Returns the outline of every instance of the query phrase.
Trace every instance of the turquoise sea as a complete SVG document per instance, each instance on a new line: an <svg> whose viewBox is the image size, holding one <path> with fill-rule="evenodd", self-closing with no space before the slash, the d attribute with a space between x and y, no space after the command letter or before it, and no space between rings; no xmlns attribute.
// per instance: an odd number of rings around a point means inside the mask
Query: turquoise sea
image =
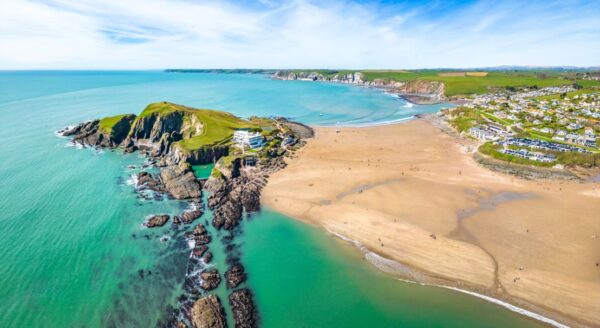
<svg viewBox="0 0 600 328"><path fill-rule="evenodd" d="M68 140L54 135L57 129L86 120L119 113L139 113L149 102L170 101L192 106L225 110L241 116L285 116L308 124L331 125L372 124L405 119L415 114L440 110L440 106L412 106L400 99L377 90L334 84L288 81L273 81L263 75L219 74L185 74L157 72L28 71L0 73L0 327L150 327L156 325L181 293L189 251L183 238L168 227L150 230L141 226L145 217L154 213L178 214L187 204L176 201L140 200L128 182L133 171L127 166L141 164L145 159L133 154L68 147ZM244 221L242 237L236 239L239 253L249 275L248 284L254 291L263 327L534 327L540 324L496 305L453 291L401 282L376 270L363 260L357 250L321 231L266 209ZM211 246L217 267L224 273L224 256L218 242L220 235L215 231ZM226 291L222 285L216 292L226 301ZM198 168L199 174L204 174L207 168ZM208 212L201 220L210 218Z"/></svg>

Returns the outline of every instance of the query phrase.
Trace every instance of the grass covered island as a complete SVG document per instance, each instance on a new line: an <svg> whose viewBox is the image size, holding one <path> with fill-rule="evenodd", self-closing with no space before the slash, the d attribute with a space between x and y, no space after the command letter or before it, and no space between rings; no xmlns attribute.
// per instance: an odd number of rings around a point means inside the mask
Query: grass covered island
<svg viewBox="0 0 600 328"><path fill-rule="evenodd" d="M231 167L234 162L241 160L252 162L265 161L282 155L298 146L299 135L311 135L311 129L301 124L290 122L282 118L266 118L252 117L244 119L223 111L193 108L168 102L150 103L139 115L125 114L107 117L90 122L90 126L84 127L79 126L66 134L76 136L74 141L89 145L114 148L119 147L128 152L141 150L155 157L160 157L170 164L188 163L192 165L209 164L216 164L212 174L217 175ZM252 147L246 144L237 144L233 138L235 131L243 131L258 136L261 140L261 147Z"/></svg>

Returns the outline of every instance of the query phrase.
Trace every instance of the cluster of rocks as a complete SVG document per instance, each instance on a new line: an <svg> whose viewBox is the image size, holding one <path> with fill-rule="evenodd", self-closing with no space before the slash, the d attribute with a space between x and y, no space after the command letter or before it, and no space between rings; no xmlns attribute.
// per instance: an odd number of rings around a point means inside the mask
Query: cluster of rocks
<svg viewBox="0 0 600 328"><path fill-rule="evenodd" d="M136 189L140 191L150 190L156 195L161 195L166 193L172 198L186 200L199 201L202 194L202 188L201 184L196 178L189 165L184 164L167 166L161 169L160 174L156 175L145 171L136 174Z"/></svg>
<svg viewBox="0 0 600 328"><path fill-rule="evenodd" d="M162 200L164 195L171 198L190 201L190 209L172 217L166 214L154 215L148 218L143 225L149 228L162 227L171 219L172 226L189 225L203 215L202 189L209 191L207 206L213 211L212 225L215 229L228 231L228 235L221 240L225 245L228 267L224 275L227 287L231 292L228 299L232 309L235 327L257 327L258 317L251 290L244 286L247 275L235 249L234 237L240 233L240 223L245 213L260 211L260 194L267 181L268 175L284 167L282 148L272 149L279 153L270 154L251 170L243 169L244 160L238 158L232 162L232 167L224 169L221 176L212 176L206 181L198 180L192 170L190 163L204 163L215 162L218 158L228 155L229 149L221 146L203 147L196 151L184 152L173 144L182 139L185 112L175 112L164 116L152 115L137 118L133 115L125 115L108 131L101 130L99 120L83 123L73 128L62 130L62 136L73 136L73 142L86 146L116 148L121 147L126 152L140 151L148 156L153 165L159 168L159 173L141 172L136 174L136 188L142 198ZM184 285L184 293L178 300L180 308L172 310L167 325L171 327L227 327L227 321L220 299L215 295L206 295L220 285L223 279L217 269L210 265L213 255L209 248L212 238L204 224L197 224L192 231L185 232L185 237L193 246L188 263ZM304 143L300 139L312 137L314 133L310 127L278 118L277 123L281 131L293 131L285 135L293 141L293 145ZM201 124L192 120L185 124Z"/></svg>
<svg viewBox="0 0 600 328"><path fill-rule="evenodd" d="M212 239L208 231L204 225L201 223L196 225L191 232L186 232L186 238L193 242L193 247L188 264L184 289L186 293L179 298L179 308L175 310L171 314L171 318L166 326L173 327L226 327L226 317L218 296L214 295L202 296L207 292L211 291L218 287L221 282L221 276L216 268L207 268L207 264L211 262L212 256L208 245Z"/></svg>
<svg viewBox="0 0 600 328"><path fill-rule="evenodd" d="M208 249L208 245L212 239L203 224L198 224L191 233L191 237L194 243L194 247L192 251L191 260L201 260L205 264L210 263L212 257L212 253ZM187 237L190 238L190 236Z"/></svg>
<svg viewBox="0 0 600 328"><path fill-rule="evenodd" d="M214 295L208 295L195 301L188 312L188 316L190 325L195 328L223 328L227 327L226 319L223 307L218 296ZM250 328L257 327L257 322L253 314L255 311L252 301L252 294L248 289L244 288L233 292L229 297L229 302L232 308L233 316L236 328ZM186 323L180 321L174 326L180 328L187 327Z"/></svg>
<svg viewBox="0 0 600 328"><path fill-rule="evenodd" d="M208 198L208 206L213 212L213 216L212 223L215 228L220 229L230 230L234 228L238 225L245 210L248 214L260 210L260 194L266 182L266 175L262 170L252 172L239 171L238 175L230 179L212 178L207 181L205 188L211 192Z"/></svg>
<svg viewBox="0 0 600 328"><path fill-rule="evenodd" d="M217 229L229 230L229 235L223 238L226 243L227 261L231 265L225 273L225 278L228 288L233 290L229 296L229 302L232 308L235 327L245 328L255 327L259 324L257 312L250 289L246 287L237 289L248 279L243 266L239 261L239 257L233 254L235 249L234 239L237 234L233 229L240 230L239 226L244 214L258 211L260 207L260 194L266 182L267 172L266 167L260 167L256 170L239 170L233 169L234 174L229 174L229 178L211 178L204 184L205 188L211 192L208 201L208 205L213 211L212 225Z"/></svg>
<svg viewBox="0 0 600 328"><path fill-rule="evenodd" d="M148 172L144 171L140 172L136 175L137 185L138 188L148 189L161 193L167 192L166 191L160 179L156 177L152 174Z"/></svg>

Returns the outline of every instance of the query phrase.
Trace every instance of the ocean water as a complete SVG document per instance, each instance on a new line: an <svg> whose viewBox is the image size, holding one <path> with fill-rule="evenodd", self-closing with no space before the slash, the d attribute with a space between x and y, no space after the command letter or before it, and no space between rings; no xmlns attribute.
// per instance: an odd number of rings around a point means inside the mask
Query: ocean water
<svg viewBox="0 0 600 328"><path fill-rule="evenodd" d="M410 106L402 100L379 91L343 85L289 81L273 81L262 75L181 74L157 72L0 72L0 281L0 327L149 327L157 324L182 291L189 251L180 231L176 232L168 226L158 229L146 229L141 224L148 215L160 213L177 214L188 205L182 201L139 199L129 179L145 160L136 154L69 147L67 139L56 137L54 130L89 119L121 113L138 113L150 102L167 100L191 106L227 110L241 116L285 116L310 124L371 124L404 119L419 113L437 111L441 106ZM540 324L500 307L466 295L438 288L420 286L399 281L376 270L363 260L355 249L321 231L265 209L243 223L236 248L249 274L248 284L254 291L263 327L532 327ZM219 233L213 231L216 238L211 244L216 266L223 272L225 261ZM223 285L216 291L225 301L227 292ZM200 221L211 219L208 212Z"/></svg>

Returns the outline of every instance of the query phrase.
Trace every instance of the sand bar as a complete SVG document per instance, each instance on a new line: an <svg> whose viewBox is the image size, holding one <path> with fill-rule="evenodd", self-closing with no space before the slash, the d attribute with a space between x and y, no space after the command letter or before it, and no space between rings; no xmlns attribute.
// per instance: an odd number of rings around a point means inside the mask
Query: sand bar
<svg viewBox="0 0 600 328"><path fill-rule="evenodd" d="M263 192L263 204L278 211L355 240L371 251L427 274L431 281L485 294L531 310L570 325L579 326L600 326L600 183L588 183L557 181L532 181L494 172L480 166L472 159L473 143L445 132L430 120L419 119L406 123L373 127L317 128L315 137L290 160L287 168L274 174Z"/></svg>

